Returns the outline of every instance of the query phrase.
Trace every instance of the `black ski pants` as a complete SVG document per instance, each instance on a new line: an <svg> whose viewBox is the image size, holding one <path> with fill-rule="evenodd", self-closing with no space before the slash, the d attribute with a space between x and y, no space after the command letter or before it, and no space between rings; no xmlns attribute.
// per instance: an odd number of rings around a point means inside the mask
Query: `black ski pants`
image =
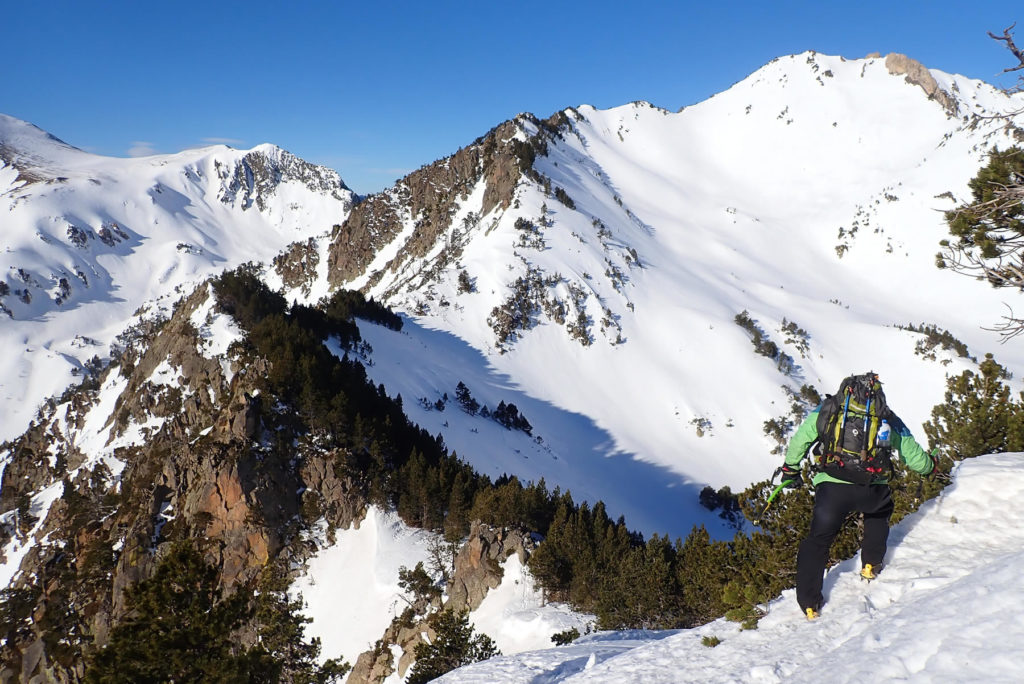
<svg viewBox="0 0 1024 684"><path fill-rule="evenodd" d="M802 610L809 608L819 609L823 601L822 593L823 577L831 546L849 513L857 510L864 514L862 545L861 553L862 563L880 566L885 555L889 529L889 520L894 508L889 485L862 485L824 482L815 487L815 500L809 534L800 545L797 560L797 600Z"/></svg>

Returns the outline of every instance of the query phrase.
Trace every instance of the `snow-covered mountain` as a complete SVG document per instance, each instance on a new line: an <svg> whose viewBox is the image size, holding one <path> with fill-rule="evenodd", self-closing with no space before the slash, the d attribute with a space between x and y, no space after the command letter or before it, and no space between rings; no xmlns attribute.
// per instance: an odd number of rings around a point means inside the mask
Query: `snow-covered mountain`
<svg viewBox="0 0 1024 684"><path fill-rule="evenodd" d="M766 606L768 613L756 630L741 631L735 623L719 620L695 629L670 632L604 632L581 637L573 645L497 658L453 671L436 681L448 684L471 684L547 682L644 683L723 682L837 682L894 681L919 682L1010 682L1019 680L1018 658L1024 638L1024 624L1015 610L1024 597L1019 575L1024 558L1024 516L1017 502L1024 491L1024 454L1000 454L960 463L953 486L892 529L887 568L870 585L859 579L857 558L832 567L825 579L826 602L820 619L809 624L799 611L792 589Z"/></svg>
<svg viewBox="0 0 1024 684"><path fill-rule="evenodd" d="M948 349L932 350L925 335L898 326L929 324L963 342L974 358L994 349L1011 371L1020 367L1020 354L981 328L1001 319L1007 294L934 268L934 255L946 231L941 212L956 206L990 148L1012 144L1020 132L976 117L1009 110L1021 102L982 82L929 70L901 55L856 60L806 53L778 59L709 101L672 113L642 102L602 111L583 105L542 121L528 114L504 123L464 148L357 204L336 175L267 145L245 152L219 147L133 160L91 156L8 116L1 120L3 197L10 203L4 230L5 346L13 351L0 366L5 406L2 439L19 434L43 397L59 393L85 361L105 351L137 307L217 269L253 259L267 263L270 281L294 299L314 302L338 287L359 288L411 317L402 335L375 329L366 334L378 354L368 372L394 395L402 394L408 415L486 474L510 473L570 489L580 498L603 501L641 530L681 534L707 517L694 496L704 485L740 487L769 475L779 459L770 453L808 401L805 386L828 393L843 375L871 368L883 376L893 404L918 436L932 406L941 401L945 375L973 363ZM511 402L532 426L530 435L440 409L461 383L489 410Z"/></svg>
<svg viewBox="0 0 1024 684"><path fill-rule="evenodd" d="M957 206L989 150L1018 142L1020 130L982 117L1020 108L1024 95L1010 97L984 83L927 69L901 56L852 60L807 53L778 59L715 98L674 113L640 102L604 111L581 105L542 120L526 113L498 126L450 157L425 166L380 194L355 199L336 175L267 145L247 152L220 147L132 160L102 158L75 149L23 122L0 116L0 201L5 202L0 306L2 441L22 434L44 397L58 395L95 354L102 360L128 324L178 311L165 331L138 330L126 338L132 362L108 374L87 399L72 395L53 402L25 444L0 454L8 510L3 512L3 579L19 581L44 559L48 519L68 482L117 489L130 478L137 509L100 521L84 538L113 549L121 583L143 575L128 553L154 549L164 525L216 537L225 584L250 577L291 535L260 520L295 520L309 490L336 504L350 492L314 439L296 441L293 461L268 465L260 460L272 440L258 440L260 418L278 420L279 405L258 399L260 364L247 370L233 345L243 334L197 282L240 262L262 261L265 279L292 300L315 302L341 288L361 289L404 315L401 332L360 320L360 357L370 378L401 399L407 416L486 476L512 475L571 491L575 500L600 501L640 532L683 536L697 523L723 538L733 529L697 502L702 486L741 488L772 473L794 421L848 372L880 372L891 404L923 441L922 424L941 400L947 375L972 367L988 350L1020 378L1024 353L982 328L1001 319L1006 293L934 268L945 210ZM398 565L424 558L422 536L357 503L326 510L331 532L308 540L306 593L342 574L357 585L337 604L325 598L310 630L352 661L395 613ZM505 653L539 646L514 631L550 632L585 618L539 611L537 592L523 592L523 619L509 620L504 606L477 606L474 618L505 629ZM147 491L142 483L150 470L161 482ZM237 467L239 454L261 465ZM347 609L356 600L373 616Z"/></svg>
<svg viewBox="0 0 1024 684"><path fill-rule="evenodd" d="M985 83L928 69L901 55L857 60L807 53L778 59L710 100L674 113L640 102L604 111L581 105L542 121L526 114L503 124L453 156L423 168L355 209L320 260L331 263L327 281L312 285L315 294L336 286L359 287L412 318L402 333L368 331L376 362L368 373L404 400L408 415L486 474L513 473L561 486L588 500L602 499L639 529L683 535L706 516L695 501L702 486L738 488L768 476L781 460L772 451L814 398L804 387L828 394L846 374L872 369L882 376L892 405L920 439L932 407L941 402L947 373L957 373L991 350L1018 376L1024 360L1020 347L998 345L998 337L982 328L1002 319L1007 294L934 267L940 239L949 235L942 214L968 198L967 183L984 163L987 151L1019 141L1021 130L977 118L1020 107L1024 94L1010 97ZM469 421L452 400L460 380L482 406L513 403L534 429L527 436L481 418ZM965 344L963 356L919 331L923 323Z"/></svg>
<svg viewBox="0 0 1024 684"><path fill-rule="evenodd" d="M4 247L0 255L0 342L5 352L0 364L0 442L23 432L43 398L61 393L93 356L106 357L110 345L140 307L151 307L155 298L180 298L183 286L245 261L270 261L290 243L307 241L344 220L356 198L334 170L312 165L273 145L262 145L247 151L218 146L135 159L106 158L81 151L23 121L0 114L0 233Z"/></svg>

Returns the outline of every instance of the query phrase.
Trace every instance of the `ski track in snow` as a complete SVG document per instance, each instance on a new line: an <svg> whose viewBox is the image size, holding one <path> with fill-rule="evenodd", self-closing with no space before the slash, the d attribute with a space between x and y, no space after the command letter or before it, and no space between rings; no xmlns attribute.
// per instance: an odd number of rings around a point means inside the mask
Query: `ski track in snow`
<svg viewBox="0 0 1024 684"><path fill-rule="evenodd" d="M859 559L846 560L828 571L825 584L826 601L820 619L810 623L801 615L792 589L770 603L757 630L741 631L735 623L719 620L695 629L654 633L600 633L582 638L570 646L494 659L451 672L437 681L452 684L585 682L607 684L638 682L653 684L690 682L847 683L899 681L916 682L1019 682L1024 651L1024 624L1019 609L1024 603L1024 584L1020 580L1024 555L1024 453L985 456L963 462L956 470L954 485L893 528L885 568L874 583L859 579ZM722 642L714 649L700 643L704 636L717 636Z"/></svg>

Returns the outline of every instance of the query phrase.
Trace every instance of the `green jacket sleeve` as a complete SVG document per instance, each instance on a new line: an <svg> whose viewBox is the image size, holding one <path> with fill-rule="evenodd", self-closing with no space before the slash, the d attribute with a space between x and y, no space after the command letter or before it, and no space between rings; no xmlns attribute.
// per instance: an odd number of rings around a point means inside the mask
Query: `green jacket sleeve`
<svg viewBox="0 0 1024 684"><path fill-rule="evenodd" d="M932 458L914 438L909 429L898 416L892 413L890 421L892 430L891 443L892 448L898 452L901 459L909 468L923 475L928 474L933 470L934 466Z"/></svg>
<svg viewBox="0 0 1024 684"><path fill-rule="evenodd" d="M820 409L819 407L808 414L791 439L786 452L785 464L792 467L798 467L801 461L807 454L812 444L817 440L818 436L816 424Z"/></svg>

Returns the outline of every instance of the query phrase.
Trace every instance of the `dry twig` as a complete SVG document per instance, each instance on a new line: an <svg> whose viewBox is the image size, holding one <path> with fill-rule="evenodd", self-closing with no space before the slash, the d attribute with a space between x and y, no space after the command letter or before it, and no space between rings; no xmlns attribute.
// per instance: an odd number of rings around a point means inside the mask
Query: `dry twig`
<svg viewBox="0 0 1024 684"><path fill-rule="evenodd" d="M1005 29L1002 36L998 36L991 32L987 32L990 37L998 41L1005 42L1007 47L1020 63L1016 66L1005 68L1002 73L1012 72L1024 69L1024 52L1016 46L1013 40L1012 31L1017 23L1015 23L1006 29Z"/></svg>

